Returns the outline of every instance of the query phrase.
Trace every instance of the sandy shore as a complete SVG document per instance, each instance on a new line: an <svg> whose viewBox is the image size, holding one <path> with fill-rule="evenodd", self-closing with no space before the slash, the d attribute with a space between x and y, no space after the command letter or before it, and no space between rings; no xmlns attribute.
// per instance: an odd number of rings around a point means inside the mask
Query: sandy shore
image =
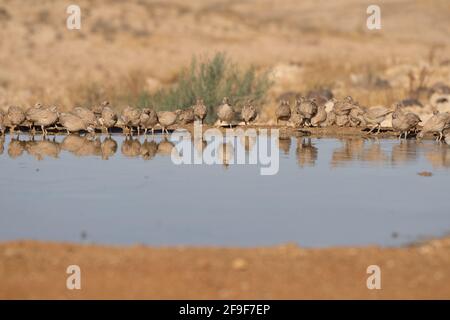
<svg viewBox="0 0 450 320"><path fill-rule="evenodd" d="M206 248L180 247L160 248L141 246L120 247L26 241L0 243L0 299L37 299L46 298L55 299L67 298L71 299L92 298L109 299L113 298L160 299L319 299L335 298L382 299L410 299L414 298L433 299L450 299L450 237L410 247L396 248L365 247L345 248L305 249L292 244L260 248ZM70 291L66 287L66 267L73 264L80 265L82 289ZM367 290L367 266L376 264L381 268L381 290Z"/></svg>

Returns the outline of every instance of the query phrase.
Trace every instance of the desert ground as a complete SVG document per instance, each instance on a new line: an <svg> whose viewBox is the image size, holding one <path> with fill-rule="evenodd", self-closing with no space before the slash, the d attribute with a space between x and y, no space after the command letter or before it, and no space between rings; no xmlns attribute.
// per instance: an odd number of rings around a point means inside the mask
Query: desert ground
<svg viewBox="0 0 450 320"><path fill-rule="evenodd" d="M368 1L278 0L227 1L223 0L153 1L78 0L82 15L82 30L67 30L66 25L66 8L73 1L57 0L28 1L0 0L0 109L10 105L31 106L38 102L48 105L56 104L64 112L76 106L89 107L108 99L117 111L138 100L142 92L152 93L171 86L193 57L211 56L218 52L224 52L242 67L254 65L260 73L269 72L273 83L264 103L258 106L260 124L271 126L275 123L275 111L279 97L306 93L312 90L330 89L338 99L350 95L364 106L390 105L402 99L414 100L409 109L426 118L433 113L432 87L439 82L450 86L450 5L449 0L415 1L398 0L380 1L382 30L367 30L366 25ZM392 248L371 246L361 247L305 248L295 244L250 248L220 247L154 247L141 245L116 247L102 245L38 242L29 240L0 242L0 299L112 299L235 299L450 299L450 241L448 237L414 245ZM82 269L82 289L70 291L66 287L66 268L75 261ZM382 271L382 290L368 290L366 267L379 264ZM307 129L317 136L361 135L360 129ZM389 130L379 137L394 137ZM441 111L450 111L449 101Z"/></svg>
<svg viewBox="0 0 450 320"><path fill-rule="evenodd" d="M200 299L449 299L450 265L450 239L446 238L403 248L390 248L370 247L306 249L294 244L257 248L148 247L140 245L128 247L117 247L23 241L0 243L0 298L5 299ZM81 267L81 290L67 290L66 285L66 268L75 262ZM369 290L365 284L369 275L365 272L369 265L378 265L381 269L381 290Z"/></svg>

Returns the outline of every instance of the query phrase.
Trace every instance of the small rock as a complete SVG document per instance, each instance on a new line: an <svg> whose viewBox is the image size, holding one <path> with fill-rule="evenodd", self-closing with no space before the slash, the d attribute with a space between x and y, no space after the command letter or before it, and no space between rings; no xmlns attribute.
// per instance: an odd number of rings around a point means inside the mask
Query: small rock
<svg viewBox="0 0 450 320"><path fill-rule="evenodd" d="M233 260L232 265L233 270L242 271L246 269L248 265L247 261L241 258L236 258L238 259Z"/></svg>
<svg viewBox="0 0 450 320"><path fill-rule="evenodd" d="M421 171L423 172L419 172L418 175L420 176L427 177L431 177L432 175L432 173L427 171Z"/></svg>

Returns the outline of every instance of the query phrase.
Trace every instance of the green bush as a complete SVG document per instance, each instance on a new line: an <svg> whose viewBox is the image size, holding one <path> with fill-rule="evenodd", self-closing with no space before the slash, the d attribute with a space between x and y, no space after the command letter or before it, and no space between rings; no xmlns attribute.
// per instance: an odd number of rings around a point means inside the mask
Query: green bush
<svg viewBox="0 0 450 320"><path fill-rule="evenodd" d="M137 105L141 107L152 105L158 110L172 110L186 108L192 106L195 102L197 98L202 98L205 104L208 108L208 116L207 121L211 121L216 120L215 107L219 105L225 96L229 98L232 104L239 108L248 99L253 99L255 103L261 103L264 99L267 91L271 84L267 73L257 74L256 69L253 67L243 70L239 69L236 64L229 60L224 53L218 53L211 59L206 59L199 61L194 57L189 68L184 69L180 74L176 83L169 88L164 88L153 94L142 92L137 99Z"/></svg>

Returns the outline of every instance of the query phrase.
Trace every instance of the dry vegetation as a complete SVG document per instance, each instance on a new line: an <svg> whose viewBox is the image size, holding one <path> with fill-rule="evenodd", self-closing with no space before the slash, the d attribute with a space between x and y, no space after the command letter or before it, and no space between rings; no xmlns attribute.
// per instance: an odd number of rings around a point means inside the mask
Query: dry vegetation
<svg viewBox="0 0 450 320"><path fill-rule="evenodd" d="M254 65L261 71L273 71L275 82L269 97L274 101L279 94L288 91L302 92L316 88L330 87L337 96L352 94L364 105L385 104L411 95L411 78L416 79L415 87L422 72L426 74L426 85L439 81L447 81L450 77L450 23L450 3L445 0L421 1L381 1L383 30L373 32L365 28L367 1L348 0L336 2L332 1L295 0L227 1L196 0L187 2L178 0L166 1L135 0L126 2L110 0L97 1L81 0L77 2L82 10L82 31L66 30L65 25L67 1L0 1L0 105L13 104L29 105L35 102L56 103L67 109L77 105L90 105L108 97L118 107L139 101L143 92L154 92L175 82L183 67L188 67L193 56L211 56L217 52L225 52L244 68Z"/></svg>

